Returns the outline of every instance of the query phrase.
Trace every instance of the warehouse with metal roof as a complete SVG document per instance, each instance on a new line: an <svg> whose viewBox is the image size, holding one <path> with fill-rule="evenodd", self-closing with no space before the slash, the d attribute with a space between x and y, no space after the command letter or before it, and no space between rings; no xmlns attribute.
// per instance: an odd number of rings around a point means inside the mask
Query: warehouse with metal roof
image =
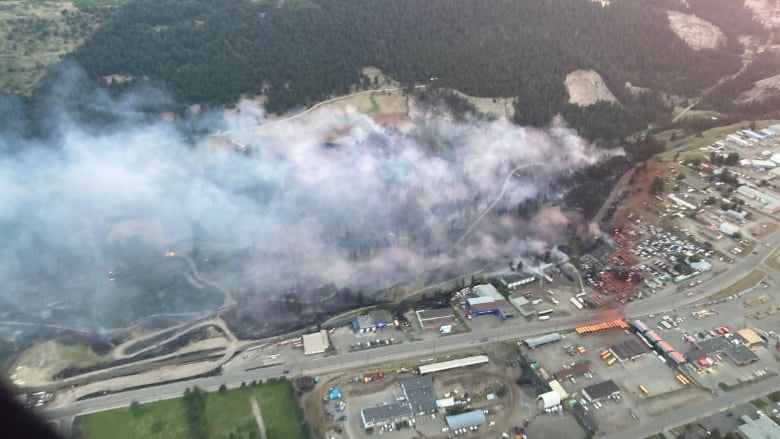
<svg viewBox="0 0 780 439"><path fill-rule="evenodd" d="M556 406L560 404L561 400L559 392L552 390L552 391L541 394L536 398L542 408L543 409L550 408Z"/></svg>
<svg viewBox="0 0 780 439"><path fill-rule="evenodd" d="M562 338L561 334L557 333L544 334L546 335L533 338L526 339L524 342L528 348L532 349L538 346L549 343L554 342L560 341Z"/></svg>
<svg viewBox="0 0 780 439"><path fill-rule="evenodd" d="M485 424L485 416L482 410L473 410L468 412L460 414L448 416L446 418L447 424L452 431L462 428L468 428L473 426L477 426Z"/></svg>
<svg viewBox="0 0 780 439"><path fill-rule="evenodd" d="M408 402L393 402L363 409L361 411L361 418L364 428L368 428L389 423L402 421L411 418L413 414L411 407Z"/></svg>
<svg viewBox="0 0 780 439"><path fill-rule="evenodd" d="M603 382L588 386L582 389L582 393L589 402L596 401L609 397L620 392L619 388L615 382L611 380L608 380Z"/></svg>
<svg viewBox="0 0 780 439"><path fill-rule="evenodd" d="M420 375L442 371L456 368L465 367L476 365L485 364L489 362L488 356L483 355L479 355L475 356L472 356L459 359L419 366L418 368Z"/></svg>

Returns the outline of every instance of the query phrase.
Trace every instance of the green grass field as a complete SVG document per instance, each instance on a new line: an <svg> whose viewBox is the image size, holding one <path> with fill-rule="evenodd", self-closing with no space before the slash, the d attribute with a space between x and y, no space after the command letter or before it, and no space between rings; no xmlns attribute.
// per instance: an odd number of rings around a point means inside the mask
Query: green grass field
<svg viewBox="0 0 780 439"><path fill-rule="evenodd" d="M286 380L271 383L245 387L227 391L224 395L217 392L208 393L206 400L206 413L208 437L216 439L231 439L260 438L257 424L252 414L250 399L254 395L259 403L268 439L309 439L308 430L304 423L292 384ZM131 411L129 407L77 417L77 437L88 439L131 439L180 438L184 439L189 437L182 398L142 404L136 412Z"/></svg>

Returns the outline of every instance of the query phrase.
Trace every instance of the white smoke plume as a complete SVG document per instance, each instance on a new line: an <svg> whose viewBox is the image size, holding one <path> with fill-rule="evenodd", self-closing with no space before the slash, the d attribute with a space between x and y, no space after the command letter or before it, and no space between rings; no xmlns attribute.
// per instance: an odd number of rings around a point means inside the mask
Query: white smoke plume
<svg viewBox="0 0 780 439"><path fill-rule="evenodd" d="M428 121L405 134L377 125L367 116L355 113L317 112L298 119L257 127L266 122L262 108L242 103L239 112L221 113L184 122L191 126L218 123L227 132L193 142L182 139L181 124L144 120L141 109L149 101L148 93L111 98L99 91L94 94L97 105L110 109L121 122L108 130L94 131L72 120L55 96L51 100L52 127L58 134L47 142L3 132L0 145L0 228L0 280L4 286L0 298L28 309L62 298L76 304L95 304L118 299L123 292L106 279L107 273L152 262L169 250L212 252L233 257L226 267L250 294L266 294L303 284L314 285L329 283L372 291L414 278L441 267L460 269L498 258L551 249L548 240L568 222L561 210L542 210L531 223L538 236L527 236L529 229L514 211L518 203L544 193L559 178L598 161L605 155L559 122L544 130L517 126L505 121ZM508 178L507 192L496 203L505 213L488 215L453 253L447 251L498 195ZM526 163L545 164L519 171L508 179L511 170Z"/></svg>

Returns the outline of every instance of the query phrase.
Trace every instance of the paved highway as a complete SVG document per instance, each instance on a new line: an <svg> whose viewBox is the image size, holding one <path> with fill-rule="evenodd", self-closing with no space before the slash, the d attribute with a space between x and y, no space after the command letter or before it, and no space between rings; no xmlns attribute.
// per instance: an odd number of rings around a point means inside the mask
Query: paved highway
<svg viewBox="0 0 780 439"><path fill-rule="evenodd" d="M656 296L628 304L624 310L604 310L589 314L555 319L548 321L522 322L518 324L502 324L488 331L452 335L435 339L404 343L364 351L344 353L339 355L306 359L304 363L298 363L267 367L251 371L243 370L230 371L219 376L196 379L107 395L76 402L66 406L49 408L44 412L46 417L54 419L128 406L132 401L146 402L179 397L187 387L196 386L209 390L216 390L222 383L234 388L244 382L281 376L288 372L293 375L304 374L314 375L340 371L371 365L386 364L414 358L429 358L479 345L487 342L506 341L623 317L631 318L678 308L700 300L703 293L711 293L738 280L751 270L761 265L766 255L780 244L780 229L763 240L770 245L757 247L757 254L750 254L731 266L727 272L686 291L694 291L693 295ZM780 377L775 377L731 392L722 393L713 400L660 415L643 424L606 436L610 439L645 437L671 427L683 424L751 399L758 395L780 389Z"/></svg>

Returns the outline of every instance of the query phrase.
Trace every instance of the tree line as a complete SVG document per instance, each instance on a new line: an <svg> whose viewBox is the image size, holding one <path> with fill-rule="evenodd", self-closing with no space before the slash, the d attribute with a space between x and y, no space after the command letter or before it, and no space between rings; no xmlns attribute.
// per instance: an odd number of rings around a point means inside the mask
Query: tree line
<svg viewBox="0 0 780 439"><path fill-rule="evenodd" d="M624 0L607 7L579 0L456 2L441 0L324 0L284 2L282 6L247 0L137 0L130 2L71 56L95 81L118 73L135 79L127 82L107 82L117 92L147 81L161 81L182 104L195 102L219 105L234 101L244 94L265 94L269 112L279 112L310 105L331 95L374 86L359 72L362 66L373 65L404 84L425 83L436 76L438 85L478 96L516 97L516 122L540 126L561 112L585 125L605 118L623 126L613 131L624 132L657 115L659 96L651 94L637 97L626 91L625 83L690 96L740 67L739 53L734 50L736 35L728 35L728 46L717 50L693 51L670 30L665 11L666 0ZM600 73L623 106L598 105L586 111L568 106L563 81L568 71L591 68ZM738 27L753 20L741 13L709 17ZM690 2L703 11L709 10L695 1Z"/></svg>

